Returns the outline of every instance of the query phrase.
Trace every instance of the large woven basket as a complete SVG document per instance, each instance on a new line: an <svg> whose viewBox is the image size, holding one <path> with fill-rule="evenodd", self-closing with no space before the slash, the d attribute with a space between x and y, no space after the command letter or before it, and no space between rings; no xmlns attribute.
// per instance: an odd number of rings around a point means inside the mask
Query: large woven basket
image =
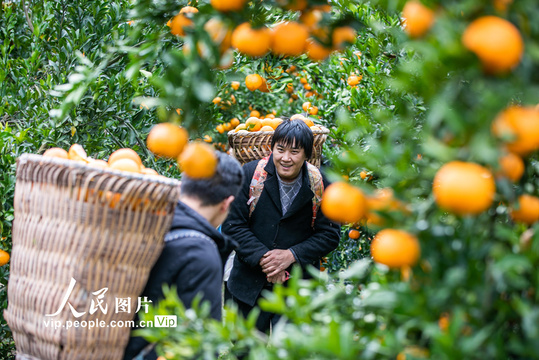
<svg viewBox="0 0 539 360"><path fill-rule="evenodd" d="M179 181L151 176L135 175L109 170L94 169L74 161L25 154L18 159L14 204L13 243L8 294L8 309L3 313L12 331L17 350L17 359L121 359L130 334L129 323L133 318L137 308L139 296L144 287L151 269L163 247L163 238L170 225L179 194ZM130 313L116 309L116 299L130 299ZM72 278L77 281L65 304L64 300ZM66 328L69 321L79 321L79 327ZM107 288L102 299L92 293ZM70 305L78 312L85 314L77 318L71 310ZM63 309L57 316L46 316L57 312L64 303ZM90 329L90 320L101 326Z"/></svg>
<svg viewBox="0 0 539 360"><path fill-rule="evenodd" d="M240 131L236 132L233 130L228 132L228 140L234 156L242 165L248 162L266 157L271 153L271 143L274 132L270 131L266 132L260 131L256 132ZM329 133L328 129L320 125L321 130L313 130L314 140L312 155L308 162L320 168L321 162L321 156L324 142L325 142Z"/></svg>

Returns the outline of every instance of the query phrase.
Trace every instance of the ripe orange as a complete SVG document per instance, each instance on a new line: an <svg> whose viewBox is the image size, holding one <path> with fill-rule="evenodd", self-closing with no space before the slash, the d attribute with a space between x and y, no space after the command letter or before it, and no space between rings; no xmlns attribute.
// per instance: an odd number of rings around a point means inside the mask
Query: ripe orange
<svg viewBox="0 0 539 360"><path fill-rule="evenodd" d="M309 111L312 106L311 102L305 102L302 104L302 108L305 112Z"/></svg>
<svg viewBox="0 0 539 360"><path fill-rule="evenodd" d="M318 107L314 106L310 108L309 113L311 115L317 115L318 113Z"/></svg>
<svg viewBox="0 0 539 360"><path fill-rule="evenodd" d="M238 11L242 9L244 6L247 0L210 0L211 6L215 9L222 12L234 11Z"/></svg>
<svg viewBox="0 0 539 360"><path fill-rule="evenodd" d="M138 154L133 150L129 148L123 148L113 152L109 157L108 162L109 166L110 166L115 162L118 160L127 158L132 160L136 162L139 166L142 166L142 162Z"/></svg>
<svg viewBox="0 0 539 360"><path fill-rule="evenodd" d="M347 80L348 85L352 86L356 86L361 81L362 77L362 75L358 76L359 75L350 75Z"/></svg>
<svg viewBox="0 0 539 360"><path fill-rule="evenodd" d="M9 253L1 249L0 250L0 266L4 266L5 265L9 262L10 258L10 257Z"/></svg>
<svg viewBox="0 0 539 360"><path fill-rule="evenodd" d="M246 76L245 81L246 86L250 91L254 91L258 89L262 84L263 80L261 76L257 74L251 74Z"/></svg>
<svg viewBox="0 0 539 360"><path fill-rule="evenodd" d="M185 150L180 155L178 159L178 164L182 172L189 177L195 179L212 177L215 173L217 166L217 157L213 148L213 147L207 144L198 142L194 142L187 145Z"/></svg>
<svg viewBox="0 0 539 360"><path fill-rule="evenodd" d="M261 115L259 111L255 110L252 110L250 113L250 117L253 117L260 118L260 114Z"/></svg>
<svg viewBox="0 0 539 360"><path fill-rule="evenodd" d="M357 36L355 30L351 27L346 26L342 27L338 27L334 29L332 37L333 48L337 50L343 49L346 43L354 43Z"/></svg>
<svg viewBox="0 0 539 360"><path fill-rule="evenodd" d="M240 124L235 128L235 132L237 132L241 130L247 130L247 125L245 124Z"/></svg>
<svg viewBox="0 0 539 360"><path fill-rule="evenodd" d="M462 37L462 42L465 47L477 55L482 64L485 72L494 74L507 72L519 64L524 50L524 43L519 31L513 24L506 20L495 16L484 16L472 22L465 30Z"/></svg>
<svg viewBox="0 0 539 360"><path fill-rule="evenodd" d="M242 53L249 56L256 57L263 56L269 51L271 44L271 31L266 27L262 27L257 29L253 29L250 24L246 22L238 26L232 33L232 46Z"/></svg>
<svg viewBox="0 0 539 360"><path fill-rule="evenodd" d="M522 176L524 172L525 168L524 162L521 157L513 153L508 153L500 158L499 162L501 169L503 175L513 182L517 182Z"/></svg>
<svg viewBox="0 0 539 360"><path fill-rule="evenodd" d="M539 110L533 107L510 106L503 111L497 116L492 125L492 131L497 137L510 137L506 145L508 150L519 155L526 155L538 149L539 149Z"/></svg>
<svg viewBox="0 0 539 360"><path fill-rule="evenodd" d="M277 0L277 4L288 10L295 11L300 11L304 10L307 6L308 4L307 0Z"/></svg>
<svg viewBox="0 0 539 360"><path fill-rule="evenodd" d="M248 131L258 131L261 129L262 125L261 120L257 117L252 117L248 118L245 124L247 128Z"/></svg>
<svg viewBox="0 0 539 360"><path fill-rule="evenodd" d="M365 196L361 190L345 182L335 182L328 186L324 192L321 205L321 209L325 216L334 221L342 223L355 223L361 220L365 214L366 208Z"/></svg>
<svg viewBox="0 0 539 360"><path fill-rule="evenodd" d="M68 152L68 158L71 160L76 160L86 162L88 162L87 156L86 152L82 146L78 144L73 144L70 148Z"/></svg>
<svg viewBox="0 0 539 360"><path fill-rule="evenodd" d="M272 126L268 125L264 126L263 125L259 131L263 131L265 132L270 131L274 131L274 128Z"/></svg>
<svg viewBox="0 0 539 360"><path fill-rule="evenodd" d="M215 97L212 101L213 104L218 105L222 101L221 97Z"/></svg>
<svg viewBox="0 0 539 360"><path fill-rule="evenodd" d="M270 89L267 83L267 81L264 77L260 77L262 78L262 83L258 89L259 90L262 92L267 93L271 90Z"/></svg>
<svg viewBox="0 0 539 360"><path fill-rule="evenodd" d="M290 117L290 120L297 120L295 119L304 120L305 118L305 116L301 114L295 114Z"/></svg>
<svg viewBox="0 0 539 360"><path fill-rule="evenodd" d="M96 168L105 169L109 167L108 163L106 161L98 159L93 159L88 162L88 166Z"/></svg>
<svg viewBox="0 0 539 360"><path fill-rule="evenodd" d="M517 222L521 222L530 225L534 223L539 220L539 198L529 195L526 194L519 196L518 201L519 208L517 210L513 209L510 210L510 215L513 220Z"/></svg>
<svg viewBox="0 0 539 360"><path fill-rule="evenodd" d="M184 6L180 11L170 22L171 33L178 36L185 36L185 28L193 26L193 21L187 16L184 14L191 13L189 14L198 13L198 9L191 6Z"/></svg>
<svg viewBox="0 0 539 360"><path fill-rule="evenodd" d="M312 120L312 119L304 117L302 117L304 118L300 120L302 120L310 127L315 125L313 121Z"/></svg>
<svg viewBox="0 0 539 360"><path fill-rule="evenodd" d="M142 174L149 175L159 175L157 171L153 169L149 168L145 168L140 171Z"/></svg>
<svg viewBox="0 0 539 360"><path fill-rule="evenodd" d="M240 86L240 82L236 81L232 81L231 83L231 87L235 90L238 90Z"/></svg>
<svg viewBox="0 0 539 360"><path fill-rule="evenodd" d="M235 128L236 127L237 127L240 123L239 119L235 117L230 120L230 125Z"/></svg>
<svg viewBox="0 0 539 360"><path fill-rule="evenodd" d="M232 31L225 23L220 20L216 18L211 18L204 24L204 28L209 35L212 40L215 44L219 45L220 54L223 54L230 48L231 44ZM206 49L208 54L212 51L210 49Z"/></svg>
<svg viewBox="0 0 539 360"><path fill-rule="evenodd" d="M53 147L45 151L42 156L45 157L55 157L59 158L68 159L68 152L65 150L57 147Z"/></svg>
<svg viewBox="0 0 539 360"><path fill-rule="evenodd" d="M171 123L161 123L153 126L147 138L147 146L150 151L159 156L171 158L176 158L183 150L188 141L188 132L183 128Z"/></svg>
<svg viewBox="0 0 539 360"><path fill-rule="evenodd" d="M434 198L439 207L459 215L476 215L488 209L492 203L496 191L495 184L492 174L489 170L475 163L458 161L452 161L442 166L435 175L433 183L433 192Z"/></svg>
<svg viewBox="0 0 539 360"><path fill-rule="evenodd" d="M317 42L315 39L309 38L307 41L306 48L306 52L309 58L315 61L322 61L324 60L331 55L332 49L326 47Z"/></svg>
<svg viewBox="0 0 539 360"><path fill-rule="evenodd" d="M420 247L418 239L413 235L403 230L391 229L384 229L377 233L371 244L371 254L375 262L383 264L391 268L399 268L412 266L416 264L420 256Z"/></svg>
<svg viewBox="0 0 539 360"><path fill-rule="evenodd" d="M355 239L353 240L359 239L360 235L360 232L356 229L350 229L348 235L350 239Z"/></svg>
<svg viewBox="0 0 539 360"><path fill-rule="evenodd" d="M402 15L404 19L405 26L404 30L410 37L415 38L423 36L432 26L435 20L435 15L434 11L428 8L419 1L415 0L409 0L405 5L403 9Z"/></svg>
<svg viewBox="0 0 539 360"><path fill-rule="evenodd" d="M140 173L141 169L141 166L137 162L130 158L121 158L114 161L114 162L110 164L110 169L123 171L130 172Z"/></svg>
<svg viewBox="0 0 539 360"><path fill-rule="evenodd" d="M309 35L307 28L302 24L295 22L285 22L276 26L272 32L272 39L271 48L273 53L278 55L293 56L301 55L304 51L306 46L306 42Z"/></svg>

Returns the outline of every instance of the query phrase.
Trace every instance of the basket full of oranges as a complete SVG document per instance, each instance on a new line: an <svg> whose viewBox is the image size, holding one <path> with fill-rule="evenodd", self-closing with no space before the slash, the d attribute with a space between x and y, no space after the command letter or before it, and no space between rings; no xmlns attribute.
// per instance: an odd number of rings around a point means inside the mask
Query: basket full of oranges
<svg viewBox="0 0 539 360"><path fill-rule="evenodd" d="M4 316L12 331L17 351L17 359L121 359L130 334L130 326L113 326L133 320L139 299L150 272L164 245L163 238L170 225L179 194L179 182L159 175L153 170L145 169L137 153L130 149L121 149L111 154L108 161L91 159L80 145L74 144L68 151L58 148L49 149L43 155L25 154L18 158L14 202L13 242L8 293L9 304ZM126 306L118 307L118 300Z"/></svg>
<svg viewBox="0 0 539 360"><path fill-rule="evenodd" d="M255 160L261 159L267 156L271 153L271 144L274 132L277 127L283 120L279 118L270 118L260 119L256 117L249 117L245 123L237 125L235 129L228 132L228 140L233 156L243 164ZM320 125L316 125L313 120L300 114L296 114L289 119L302 119L312 130L314 137L312 157L307 161L320 168L321 162L321 157L323 145L326 140L329 133L328 129Z"/></svg>

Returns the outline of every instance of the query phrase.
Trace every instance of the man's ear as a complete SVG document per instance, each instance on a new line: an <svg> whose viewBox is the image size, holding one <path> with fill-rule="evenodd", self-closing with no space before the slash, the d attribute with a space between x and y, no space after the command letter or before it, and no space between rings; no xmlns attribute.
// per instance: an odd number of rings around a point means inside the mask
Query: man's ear
<svg viewBox="0 0 539 360"><path fill-rule="evenodd" d="M224 212L228 211L232 202L234 201L235 197L232 195L222 201L221 210Z"/></svg>

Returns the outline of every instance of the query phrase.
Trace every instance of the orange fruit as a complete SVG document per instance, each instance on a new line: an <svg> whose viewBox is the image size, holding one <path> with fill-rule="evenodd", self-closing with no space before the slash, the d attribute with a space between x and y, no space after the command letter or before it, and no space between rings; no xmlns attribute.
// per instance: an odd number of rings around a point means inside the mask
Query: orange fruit
<svg viewBox="0 0 539 360"><path fill-rule="evenodd" d="M266 27L262 27L257 29L253 29L250 24L246 22L236 27L232 34L232 46L242 53L249 56L256 57L263 56L268 52L271 45L271 31Z"/></svg>
<svg viewBox="0 0 539 360"><path fill-rule="evenodd" d="M270 131L274 131L274 128L272 126L268 125L264 126L263 125L259 131L263 131L265 132Z"/></svg>
<svg viewBox="0 0 539 360"><path fill-rule="evenodd" d="M220 135L221 134L225 131L224 125L222 124L220 124L216 126L216 129Z"/></svg>
<svg viewBox="0 0 539 360"><path fill-rule="evenodd" d="M205 136L204 134L203 140L204 142L211 143L213 141L212 137L206 134Z"/></svg>
<svg viewBox="0 0 539 360"><path fill-rule="evenodd" d="M321 209L326 217L334 221L342 223L355 223L361 220L365 214L366 208L365 196L361 190L345 182L335 182L328 186L324 192L321 204Z"/></svg>
<svg viewBox="0 0 539 360"><path fill-rule="evenodd" d="M210 3L213 8L217 10L222 12L237 11L241 10L244 6L247 1L248 0L210 0Z"/></svg>
<svg viewBox="0 0 539 360"><path fill-rule="evenodd" d="M240 122L238 118L232 118L230 121L230 125L235 128L236 127L240 124Z"/></svg>
<svg viewBox="0 0 539 360"><path fill-rule="evenodd" d="M489 170L475 163L458 161L452 161L442 166L435 175L433 183L433 192L434 198L439 207L459 215L476 215L488 209L491 205L496 191L495 184L492 174Z"/></svg>
<svg viewBox="0 0 539 360"><path fill-rule="evenodd" d="M360 235L360 232L356 229L350 229L348 235L350 239L355 239L353 240L359 239Z"/></svg>
<svg viewBox="0 0 539 360"><path fill-rule="evenodd" d="M230 28L223 22L216 18L211 18L204 24L204 28L209 35L213 42L219 46L220 53L223 54L230 48L231 44L231 40L232 32ZM207 49L207 52L210 53L211 49Z"/></svg>
<svg viewBox="0 0 539 360"><path fill-rule="evenodd" d="M109 167L108 163L106 161L98 159L93 159L88 162L88 166L101 169L105 169Z"/></svg>
<svg viewBox="0 0 539 360"><path fill-rule="evenodd" d="M262 84L263 83L263 79L260 75L256 74L251 74L246 76L245 81L246 86L250 91L254 91L258 89Z"/></svg>
<svg viewBox="0 0 539 360"><path fill-rule="evenodd" d="M356 86L361 81L362 77L363 76L354 75L350 75L347 80L348 85L352 86Z"/></svg>
<svg viewBox="0 0 539 360"><path fill-rule="evenodd" d="M271 49L274 54L288 56L296 56L301 55L304 51L306 46L306 42L309 35L307 28L305 25L293 21L279 24L272 30L272 38Z"/></svg>
<svg viewBox="0 0 539 360"><path fill-rule="evenodd" d="M516 222L524 223L530 225L534 223L539 220L539 198L534 196L524 194L518 197L518 202L519 206L517 210L511 208L510 213L511 218Z"/></svg>
<svg viewBox="0 0 539 360"><path fill-rule="evenodd" d="M248 118L245 124L247 128L248 131L258 131L260 130L262 126L261 121L259 118L255 117L251 117L249 118Z"/></svg>
<svg viewBox="0 0 539 360"><path fill-rule="evenodd" d="M300 16L299 21L303 24L311 31L317 28L318 24L323 18L323 14L324 12L320 10L309 9L303 12L302 12Z"/></svg>
<svg viewBox="0 0 539 360"><path fill-rule="evenodd" d="M217 105L221 102L222 98L221 100L221 97L216 97L212 100L212 104L213 103Z"/></svg>
<svg viewBox="0 0 539 360"><path fill-rule="evenodd" d="M68 153L67 151L61 148L55 147L54 147L45 151L42 156L45 157L55 157L60 158L67 159L69 158Z"/></svg>
<svg viewBox="0 0 539 360"><path fill-rule="evenodd" d="M273 119L272 120L272 127L275 129L284 121L280 118L275 118Z"/></svg>
<svg viewBox="0 0 539 360"><path fill-rule="evenodd" d="M261 115L259 111L255 110L252 110L250 113L250 117L253 117L260 118L260 114Z"/></svg>
<svg viewBox="0 0 539 360"><path fill-rule="evenodd" d="M497 116L492 125L492 132L499 137L509 137L506 144L508 150L519 155L526 155L538 149L539 149L539 110L533 107L510 106L504 110Z"/></svg>
<svg viewBox="0 0 539 360"><path fill-rule="evenodd" d="M149 133L146 141L148 149L156 155L171 158L176 158L183 150L188 141L188 134L187 130L172 123L159 123L161 124L154 125Z"/></svg>
<svg viewBox="0 0 539 360"><path fill-rule="evenodd" d="M432 26L435 20L435 12L424 5L420 1L412 0L407 2L404 6L402 14L404 21L405 26L404 30L410 37L415 38L423 36Z"/></svg>
<svg viewBox="0 0 539 360"><path fill-rule="evenodd" d="M494 8L499 12L506 12L508 7L513 1L514 0L494 0L493 3Z"/></svg>
<svg viewBox="0 0 539 360"><path fill-rule="evenodd" d="M277 0L277 4L288 10L295 11L300 11L304 10L307 6L309 1L305 0Z"/></svg>
<svg viewBox="0 0 539 360"><path fill-rule="evenodd" d="M267 81L263 76L262 79L262 83L258 89L259 90L262 92L267 93L271 90L270 89L267 83Z"/></svg>
<svg viewBox="0 0 539 360"><path fill-rule="evenodd" d="M184 29L188 27L193 27L193 21L187 16L185 14L189 13L191 14L198 13L198 9L191 6L184 6L180 11L170 22L171 33L178 36L184 36L185 34Z"/></svg>
<svg viewBox="0 0 539 360"><path fill-rule="evenodd" d="M311 102L305 102L302 104L302 108L305 112L309 111L309 110L312 106Z"/></svg>
<svg viewBox="0 0 539 360"><path fill-rule="evenodd" d="M304 117L302 120L310 127L315 125L313 121L309 118Z"/></svg>
<svg viewBox="0 0 539 360"><path fill-rule="evenodd" d="M310 108L309 113L311 115L317 115L318 113L318 108L315 106L314 106Z"/></svg>
<svg viewBox="0 0 539 360"><path fill-rule="evenodd" d="M1 249L0 250L0 266L4 266L5 265L9 262L10 258L10 257L9 253Z"/></svg>
<svg viewBox="0 0 539 360"><path fill-rule="evenodd" d="M137 162L130 158L120 158L111 163L110 165L110 169L123 171L127 172L131 172L140 173L141 169L141 165L137 163Z"/></svg>
<svg viewBox="0 0 539 360"><path fill-rule="evenodd" d="M513 182L519 181L522 176L524 172L525 168L524 162L521 157L513 153L508 153L500 158L499 162L501 169L502 175L506 177Z"/></svg>
<svg viewBox="0 0 539 360"><path fill-rule="evenodd" d="M125 158L130 159L134 161L140 166L142 166L142 162L138 154L133 150L129 148L123 148L113 152L109 157L108 162L109 166L110 166L115 162L120 159L124 159Z"/></svg>
<svg viewBox="0 0 539 360"><path fill-rule="evenodd" d="M241 130L247 130L247 125L245 124L240 124L235 128L235 132L237 132Z"/></svg>
<svg viewBox="0 0 539 360"><path fill-rule="evenodd" d="M240 86L240 82L236 81L232 81L231 83L231 87L235 90L238 90Z"/></svg>
<svg viewBox="0 0 539 360"><path fill-rule="evenodd" d="M384 229L377 233L371 244L371 254L375 262L383 264L391 268L396 268L409 267L415 265L419 259L420 255L420 247L418 239L413 235L403 230L391 229Z"/></svg>
<svg viewBox="0 0 539 360"><path fill-rule="evenodd" d="M513 24L506 20L495 16L484 16L472 22L465 30L462 37L462 42L465 47L477 55L482 65L485 72L494 74L507 72L517 66L520 62L524 49L524 43L521 35L519 31Z"/></svg>
<svg viewBox="0 0 539 360"><path fill-rule="evenodd" d="M357 36L355 30L351 27L346 26L342 27L338 27L334 29L332 37L333 47L338 50L343 49L346 43L354 43Z"/></svg>
<svg viewBox="0 0 539 360"><path fill-rule="evenodd" d="M291 116L290 119L290 120L301 119L299 120L304 120L305 118L305 116L301 114L295 114Z"/></svg>
<svg viewBox="0 0 539 360"><path fill-rule="evenodd" d="M88 162L87 157L87 155L84 149L81 145L77 144L73 144L70 148L68 152L68 158L71 160L76 160L81 161Z"/></svg>
<svg viewBox="0 0 539 360"><path fill-rule="evenodd" d="M153 169L149 168L145 168L141 170L140 173L147 175L159 175L157 171Z"/></svg>
<svg viewBox="0 0 539 360"><path fill-rule="evenodd" d="M194 142L187 145L185 150L180 155L178 159L178 164L183 174L195 179L212 177L215 173L217 166L217 157L213 148L213 147L207 144L198 142Z"/></svg>
<svg viewBox="0 0 539 360"><path fill-rule="evenodd" d="M324 60L331 55L332 49L324 46L314 39L310 37L307 41L305 50L309 58L315 61L320 61Z"/></svg>

